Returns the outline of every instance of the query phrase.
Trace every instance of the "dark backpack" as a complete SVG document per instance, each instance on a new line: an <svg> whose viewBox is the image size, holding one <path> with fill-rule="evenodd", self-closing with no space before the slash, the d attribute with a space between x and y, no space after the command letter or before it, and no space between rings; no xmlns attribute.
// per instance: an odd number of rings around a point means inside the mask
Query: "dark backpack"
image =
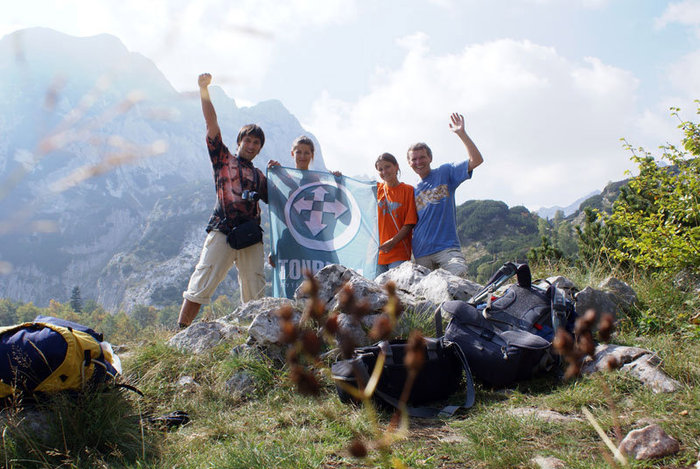
<svg viewBox="0 0 700 469"><path fill-rule="evenodd" d="M517 381L527 379L539 372L552 370L557 361L551 350L555 327L563 327L572 332L576 312L561 290L551 285L546 289L532 285L530 271L526 264L517 265L508 263L494 275L483 291L489 294L479 296L480 301L475 304L462 301L449 301L442 304L440 309L452 318L445 330L445 338L459 346L467 359L475 377L490 386L499 387L511 385ZM501 297L495 299L491 297L493 283L502 282L517 273L518 283L511 286Z"/></svg>
<svg viewBox="0 0 700 469"><path fill-rule="evenodd" d="M425 363L417 375L407 401L406 412L413 417L452 416L460 407L469 408L474 404L474 389L469 365L458 347L442 338L426 338ZM371 346L356 348L352 358L336 362L331 369L341 401L346 402L359 402L346 390L346 386L364 389L373 371L379 355L383 353L385 357L381 375L372 397L375 403L384 408L400 408L399 400L407 378L407 371L404 361L406 346L405 341L383 341ZM450 405L440 408L422 406L430 403L444 400L462 389L461 385L463 373L466 393L465 402L461 405Z"/></svg>

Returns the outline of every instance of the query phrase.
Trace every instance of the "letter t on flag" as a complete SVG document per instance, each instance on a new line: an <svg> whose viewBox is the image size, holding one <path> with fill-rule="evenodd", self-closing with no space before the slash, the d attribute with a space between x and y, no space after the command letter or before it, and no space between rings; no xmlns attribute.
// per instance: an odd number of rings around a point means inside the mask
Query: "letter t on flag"
<svg viewBox="0 0 700 469"><path fill-rule="evenodd" d="M304 278L304 273L307 269L313 273L330 264L339 264L352 269L372 280L376 275L378 251L376 183L359 181L345 176L337 177L331 173L274 166L267 170L270 222L271 257L275 265L273 272L273 296L292 298Z"/></svg>

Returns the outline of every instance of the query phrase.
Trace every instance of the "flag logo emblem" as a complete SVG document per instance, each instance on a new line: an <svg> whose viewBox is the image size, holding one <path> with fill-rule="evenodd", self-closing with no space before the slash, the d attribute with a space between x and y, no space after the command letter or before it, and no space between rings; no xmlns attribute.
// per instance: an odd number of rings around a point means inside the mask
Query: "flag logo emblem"
<svg viewBox="0 0 700 469"><path fill-rule="evenodd" d="M333 185L322 182L313 182L299 187L288 197L284 210L286 225L295 241L301 245L308 248L323 251L335 251L344 247L354 239L360 228L362 216L357 202L350 192L342 185Z"/></svg>

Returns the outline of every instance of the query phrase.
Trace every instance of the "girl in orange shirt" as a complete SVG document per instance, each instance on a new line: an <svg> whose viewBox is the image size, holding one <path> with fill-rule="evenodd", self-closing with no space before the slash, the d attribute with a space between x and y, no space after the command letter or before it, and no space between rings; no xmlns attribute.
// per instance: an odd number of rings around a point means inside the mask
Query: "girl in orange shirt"
<svg viewBox="0 0 700 469"><path fill-rule="evenodd" d="M413 227L417 221L417 215L414 197L414 188L407 184L399 182L398 175L400 171L398 163L395 157L388 153L384 153L376 159L375 166L383 182L379 182L377 188L378 210L378 226L380 242L377 273L381 274L411 259L411 235Z"/></svg>

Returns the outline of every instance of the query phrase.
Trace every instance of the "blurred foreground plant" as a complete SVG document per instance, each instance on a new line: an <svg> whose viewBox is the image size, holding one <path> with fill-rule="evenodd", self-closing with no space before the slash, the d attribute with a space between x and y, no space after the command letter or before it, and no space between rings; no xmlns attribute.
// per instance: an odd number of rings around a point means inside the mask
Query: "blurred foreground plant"
<svg viewBox="0 0 700 469"><path fill-rule="evenodd" d="M281 307L277 313L280 322L281 340L288 345L287 360L290 371L290 377L301 394L315 396L320 395L319 373L323 373L332 378L329 365L323 360L322 351L335 345L344 359L351 358L357 344L347 329L339 324L338 312L327 314L324 303L319 298L319 283L309 271L301 288L308 298L305 308L299 321L295 322L291 306ZM380 353L368 380L363 380L360 372L355 372L358 387L336 380L336 384L366 408L373 431L371 439L357 437L351 441L348 451L353 457L364 458L374 450L379 451L386 458L390 458L392 444L407 436L409 421L406 405L415 379L425 361L425 340L419 331L415 330L410 333L404 360L407 370L407 378L399 400L399 409L393 416L386 428L382 429L371 400L381 376L386 357L384 353ZM381 314L377 316L368 335L374 341L389 340L397 325L403 308L396 294L396 286L390 282L385 287L389 298ZM358 300L351 286L346 284L340 292L339 303L340 309L348 315L351 321L357 324L372 311L366 300ZM392 457L390 463L395 467L403 467L402 461Z"/></svg>

